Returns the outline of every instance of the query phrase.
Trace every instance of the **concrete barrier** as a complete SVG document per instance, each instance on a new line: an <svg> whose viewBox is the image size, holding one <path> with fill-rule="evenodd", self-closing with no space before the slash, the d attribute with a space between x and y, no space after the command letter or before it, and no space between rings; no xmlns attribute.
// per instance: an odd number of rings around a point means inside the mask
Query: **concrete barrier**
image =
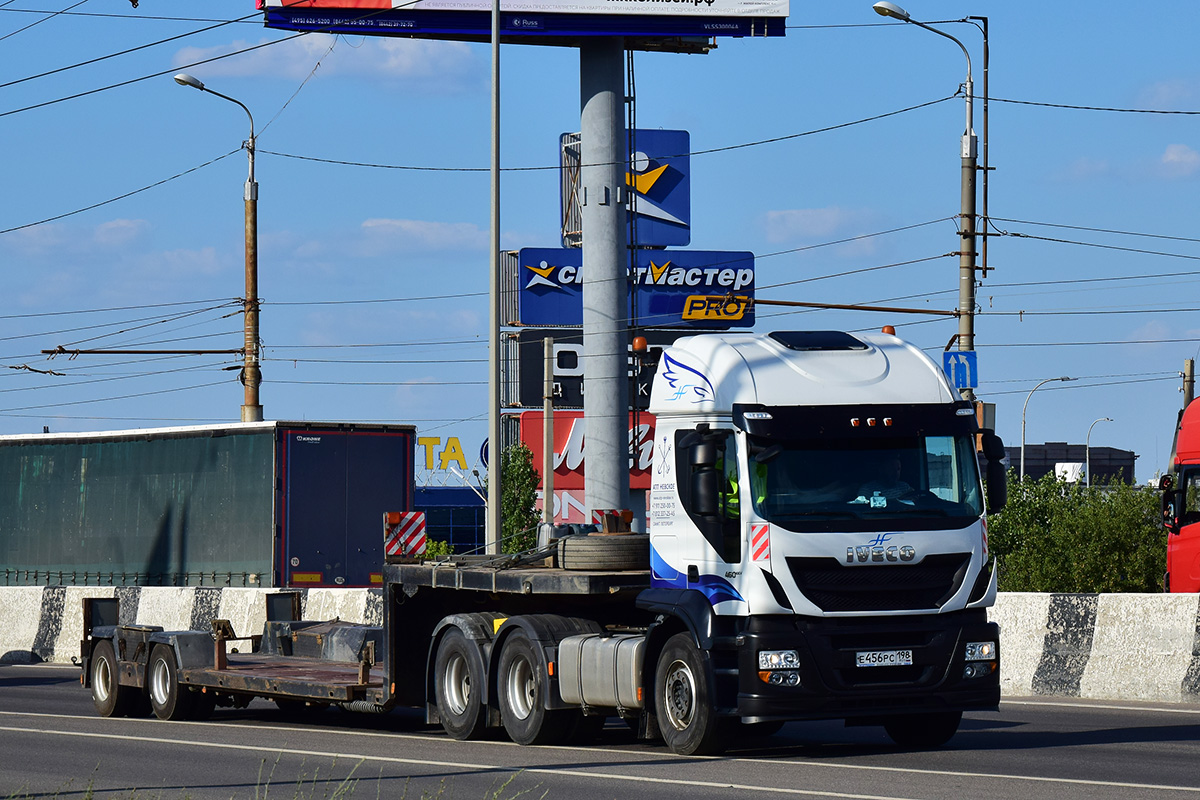
<svg viewBox="0 0 1200 800"><path fill-rule="evenodd" d="M1200 594L1122 594L1118 595L1001 593L989 617L1001 626L1001 688L1005 697L1052 695L1099 699L1200 703ZM81 600L85 597L120 597L122 624L157 625L169 630L208 630L211 618L228 619L239 635L261 632L265 618L265 589L190 587L46 587L0 587L0 662L67 662L78 656L82 630ZM382 594L380 589L301 589L303 618L317 620L339 619L373 625L382 624Z"/></svg>
<svg viewBox="0 0 1200 800"><path fill-rule="evenodd" d="M266 618L265 595L277 590L240 588L193 587L45 587L0 587L0 663L69 662L80 655L80 643L83 637L82 600L86 597L117 597L121 600L120 622L127 625L159 626L166 630L209 630L211 618L228 619L239 636L261 633ZM378 589L300 590L302 615L305 619L328 620L336 618L351 622L375 625L382 625L382 592Z"/></svg>

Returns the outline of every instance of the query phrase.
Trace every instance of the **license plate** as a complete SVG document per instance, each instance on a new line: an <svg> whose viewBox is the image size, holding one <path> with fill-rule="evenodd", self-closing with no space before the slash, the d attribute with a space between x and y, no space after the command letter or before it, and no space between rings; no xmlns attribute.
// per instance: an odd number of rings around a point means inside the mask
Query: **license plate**
<svg viewBox="0 0 1200 800"><path fill-rule="evenodd" d="M913 664L912 650L891 650L889 651L861 651L856 653L856 667L900 666Z"/></svg>

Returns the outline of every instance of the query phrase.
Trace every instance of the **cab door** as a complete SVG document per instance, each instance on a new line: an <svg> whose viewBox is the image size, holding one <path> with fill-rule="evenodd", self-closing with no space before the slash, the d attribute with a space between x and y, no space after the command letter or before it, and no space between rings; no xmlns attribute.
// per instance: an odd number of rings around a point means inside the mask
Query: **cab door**
<svg viewBox="0 0 1200 800"><path fill-rule="evenodd" d="M1168 534L1167 568L1171 592L1193 593L1200 591L1200 467L1182 467L1177 501L1182 506L1178 510L1179 532Z"/></svg>

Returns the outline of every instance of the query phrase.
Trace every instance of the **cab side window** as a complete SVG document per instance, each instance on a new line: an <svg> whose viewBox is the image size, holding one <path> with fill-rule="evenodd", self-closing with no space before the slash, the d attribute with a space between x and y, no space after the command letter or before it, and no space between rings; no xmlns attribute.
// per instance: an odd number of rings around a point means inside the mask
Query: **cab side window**
<svg viewBox="0 0 1200 800"><path fill-rule="evenodd" d="M741 535L740 516L743 509L740 496L736 446L732 431L711 430L705 424L694 431L678 431L676 438L678 488L681 504L706 540L725 563L739 563L741 556Z"/></svg>
<svg viewBox="0 0 1200 800"><path fill-rule="evenodd" d="M1183 475L1181 487L1182 491L1183 507L1180 511L1180 523L1185 524L1194 524L1200 521L1200 470L1189 470Z"/></svg>

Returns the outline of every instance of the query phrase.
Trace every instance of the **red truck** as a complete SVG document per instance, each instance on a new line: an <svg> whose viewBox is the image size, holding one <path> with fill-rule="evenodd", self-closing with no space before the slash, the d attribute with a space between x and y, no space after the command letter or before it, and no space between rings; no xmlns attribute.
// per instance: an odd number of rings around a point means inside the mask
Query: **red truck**
<svg viewBox="0 0 1200 800"><path fill-rule="evenodd" d="M1192 593L1200 592L1200 402L1193 402L1182 412L1176 434L1172 472L1161 477L1160 486L1163 491L1163 522L1168 532L1167 571L1164 577L1164 590L1170 592Z"/></svg>

